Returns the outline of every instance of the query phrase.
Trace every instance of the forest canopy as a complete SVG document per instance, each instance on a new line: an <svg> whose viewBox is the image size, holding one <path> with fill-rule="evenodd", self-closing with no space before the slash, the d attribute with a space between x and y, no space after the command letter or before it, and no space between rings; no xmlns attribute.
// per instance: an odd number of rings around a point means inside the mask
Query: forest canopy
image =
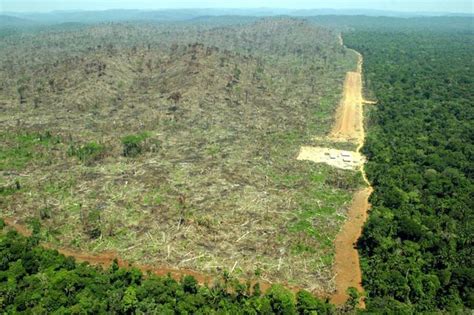
<svg viewBox="0 0 474 315"><path fill-rule="evenodd" d="M179 282L169 277L158 277L151 274L144 275L140 270L133 268L119 268L116 261L106 270L83 263L77 264L73 258L64 256L53 250L46 249L39 245L37 235L26 238L13 231L4 230L4 222L0 220L0 288L0 311L10 314L23 313L38 314L199 314L334 314L335 306L316 298L306 291L300 291L296 295L278 285L272 286L264 295L258 285L244 284L229 277L225 277L211 286L200 286L192 276L184 276Z"/></svg>
<svg viewBox="0 0 474 315"><path fill-rule="evenodd" d="M368 159L367 174L375 189L371 197L372 209L358 245L362 257L363 283L368 295L368 309L375 311L388 310L408 312L430 312L438 310L454 311L474 307L473 229L474 225L473 179L474 171L474 135L473 60L474 34L465 27L450 29L450 24L442 31L442 23L430 31L425 28L385 28L377 31L364 28L345 34L345 44L364 54L364 75L366 87L378 101L376 108L370 111L368 118L369 129L364 152Z"/></svg>

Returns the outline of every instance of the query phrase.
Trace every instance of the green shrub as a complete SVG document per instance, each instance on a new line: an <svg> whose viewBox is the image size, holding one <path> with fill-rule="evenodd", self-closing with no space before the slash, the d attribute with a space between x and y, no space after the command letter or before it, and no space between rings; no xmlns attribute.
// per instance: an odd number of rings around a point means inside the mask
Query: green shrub
<svg viewBox="0 0 474 315"><path fill-rule="evenodd" d="M137 156L143 152L143 143L149 136L149 134L145 132L142 133L134 135L128 135L122 138L123 150L123 156L128 157L133 157Z"/></svg>
<svg viewBox="0 0 474 315"><path fill-rule="evenodd" d="M100 237L102 233L101 230L101 211L98 209L90 209L85 215L83 219L84 230L87 235L92 239L96 239Z"/></svg>
<svg viewBox="0 0 474 315"><path fill-rule="evenodd" d="M321 301L310 293L306 291L299 291L296 296L297 301L297 305L296 307L299 314L331 314L335 313L335 307L329 303Z"/></svg>
<svg viewBox="0 0 474 315"><path fill-rule="evenodd" d="M286 289L280 285L273 285L270 289L266 296L270 300L270 304L272 308L272 312L275 314L296 314L296 309L294 301L294 297L291 292Z"/></svg>
<svg viewBox="0 0 474 315"><path fill-rule="evenodd" d="M8 132L0 132L0 143L2 144L0 147L0 170L14 170L19 171L24 169L30 161L44 159L44 153L42 148L54 146L61 143L61 138L57 136L53 136L49 131L42 133L28 133L16 134Z"/></svg>
<svg viewBox="0 0 474 315"><path fill-rule="evenodd" d="M20 180L15 180L15 183L10 185L2 186L0 188L0 196L7 196L15 193L20 190L21 190L21 185L19 181Z"/></svg>
<svg viewBox="0 0 474 315"><path fill-rule="evenodd" d="M181 281L183 289L185 293L196 294L198 291L198 284L195 278L191 276L187 275Z"/></svg>
<svg viewBox="0 0 474 315"><path fill-rule="evenodd" d="M43 219L47 219L51 218L51 208L47 207L44 207L39 210L39 213L40 217L43 221Z"/></svg>

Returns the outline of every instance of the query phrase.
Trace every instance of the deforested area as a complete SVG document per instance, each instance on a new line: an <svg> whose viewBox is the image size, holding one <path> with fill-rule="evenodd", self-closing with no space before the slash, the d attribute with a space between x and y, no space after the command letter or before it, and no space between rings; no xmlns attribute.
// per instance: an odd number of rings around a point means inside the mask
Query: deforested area
<svg viewBox="0 0 474 315"><path fill-rule="evenodd" d="M91 252L111 251L131 262L178 268L187 268L210 274L228 272L237 277L257 276L264 281L284 283L316 292L332 293L335 289L333 272L334 240L344 221L352 195L363 183L358 171L334 169L330 166L295 160L302 145L319 144L315 136L325 136L330 132L346 72L356 69L357 55L342 46L337 32L294 18L268 18L238 22L234 18L227 26L219 18L214 25L209 17L206 22L65 24L4 32L0 44L0 92L2 216L21 224L41 224L41 241ZM350 144L338 143L340 147L355 148Z"/></svg>
<svg viewBox="0 0 474 315"><path fill-rule="evenodd" d="M439 12L470 0L440 3L432 13L424 11L429 2L397 1L403 11L379 11L381 1L373 1L373 10L209 9L149 10L134 2L139 9L111 9L101 0L93 1L108 10L98 11L82 2L78 11L73 0L22 5L26 0L3 0L0 11L0 314L345 314L470 314L474 308L473 223L473 83L472 78L474 37L472 7L468 13Z"/></svg>

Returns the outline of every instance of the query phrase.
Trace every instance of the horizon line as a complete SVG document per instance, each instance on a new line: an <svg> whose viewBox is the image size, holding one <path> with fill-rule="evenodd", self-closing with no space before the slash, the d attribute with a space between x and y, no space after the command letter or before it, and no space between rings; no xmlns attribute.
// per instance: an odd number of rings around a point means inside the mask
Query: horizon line
<svg viewBox="0 0 474 315"><path fill-rule="evenodd" d="M321 8L296 8L274 7L252 7L236 8L214 7L197 7L175 8L171 7L163 8L124 8L116 7L118 8L94 9L73 9L42 11L4 11L0 10L0 15L9 13L22 14L48 14L58 12L68 13L79 12L95 12L118 11L159 11L182 10L242 10L240 11L249 10L276 10L299 11L329 10L338 11L345 11L349 10L360 11L367 11L391 13L414 14L426 14L441 15L458 14L474 16L474 12L448 11L407 11L401 10L379 9L374 9L358 7L334 8L327 7Z"/></svg>

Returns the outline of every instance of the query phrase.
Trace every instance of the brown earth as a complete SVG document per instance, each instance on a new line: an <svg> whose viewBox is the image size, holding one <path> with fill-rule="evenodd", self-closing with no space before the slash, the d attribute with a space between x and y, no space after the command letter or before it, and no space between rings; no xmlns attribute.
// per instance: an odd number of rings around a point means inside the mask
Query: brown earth
<svg viewBox="0 0 474 315"><path fill-rule="evenodd" d="M345 80L343 97L340 105L337 111L335 124L333 127L330 137L335 140L348 142L355 141L359 142L363 137L363 122L360 118L362 115L362 105L363 101L361 88L362 84L360 72L348 72Z"/></svg>
<svg viewBox="0 0 474 315"><path fill-rule="evenodd" d="M361 234L363 226L367 218L367 212L370 207L368 199L373 190L371 186L355 193L354 197L347 215L348 217L340 232L337 236L335 242L335 256L334 271L336 275L336 292L331 298L331 302L337 305L345 303L348 298L346 291L349 287L353 287L362 293L363 289L361 283L361 272L358 253L356 247L356 243ZM364 307L364 303L362 299L359 306Z"/></svg>
<svg viewBox="0 0 474 315"><path fill-rule="evenodd" d="M349 287L353 287L363 294L362 277L356 243L361 235L363 226L367 218L367 214L370 207L368 200L373 191L362 164L360 170L364 180L368 187L355 193L351 205L347 214L348 218L336 238L335 243L335 255L334 272L336 276L336 291L330 300L335 304L343 304L349 297L346 292ZM361 54L355 51L359 59L358 61L357 72L348 72L344 87L344 95L336 118L336 122L331 135L334 140L351 141L358 143L357 151L359 154L363 146L365 138L363 108L363 104L376 104L373 102L364 100L362 94L362 67L363 59ZM359 306L365 308L364 298L361 298Z"/></svg>

